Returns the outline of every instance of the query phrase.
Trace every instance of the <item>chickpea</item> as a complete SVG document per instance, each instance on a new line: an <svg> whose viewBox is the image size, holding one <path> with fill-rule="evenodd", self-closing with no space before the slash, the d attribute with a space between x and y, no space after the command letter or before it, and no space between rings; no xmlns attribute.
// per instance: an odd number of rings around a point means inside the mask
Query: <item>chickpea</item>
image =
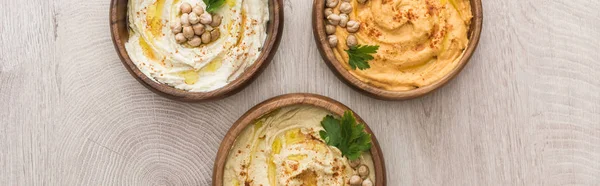
<svg viewBox="0 0 600 186"><path fill-rule="evenodd" d="M184 33L179 33L175 35L175 39L178 44L181 44L187 41L187 38L182 34Z"/></svg>
<svg viewBox="0 0 600 186"><path fill-rule="evenodd" d="M194 30L194 34L200 36L205 32L205 26L202 24L196 24L192 26L193 30Z"/></svg>
<svg viewBox="0 0 600 186"><path fill-rule="evenodd" d="M181 33L182 31L182 27L181 23L179 19L174 20L171 24L171 28L173 33L176 34Z"/></svg>
<svg viewBox="0 0 600 186"><path fill-rule="evenodd" d="M326 8L324 11L324 16L326 19L329 15L333 14L333 9L331 8Z"/></svg>
<svg viewBox="0 0 600 186"><path fill-rule="evenodd" d="M187 39L191 39L194 35L194 31L192 27L190 26L186 26L184 27L183 28L183 34Z"/></svg>
<svg viewBox="0 0 600 186"><path fill-rule="evenodd" d="M211 37L211 41L213 41L217 40L220 36L220 30L218 29L214 29L214 30L210 32Z"/></svg>
<svg viewBox="0 0 600 186"><path fill-rule="evenodd" d="M347 26L347 22L349 21L349 16L346 14L340 14L340 21L339 26L342 27L342 28Z"/></svg>
<svg viewBox="0 0 600 186"><path fill-rule="evenodd" d="M198 15L202 15L204 13L204 9L200 6L195 6L192 11L196 14Z"/></svg>
<svg viewBox="0 0 600 186"><path fill-rule="evenodd" d="M337 0L326 0L326 7L333 8L337 6L339 1Z"/></svg>
<svg viewBox="0 0 600 186"><path fill-rule="evenodd" d="M349 181L351 186L360 186L363 180L357 175L353 175L353 177L352 175Z"/></svg>
<svg viewBox="0 0 600 186"><path fill-rule="evenodd" d="M362 182L362 186L373 186L373 182L369 179L368 178L366 179Z"/></svg>
<svg viewBox="0 0 600 186"><path fill-rule="evenodd" d="M331 25L338 25L341 19L342 18L338 15L336 14L332 14L327 17L328 21Z"/></svg>
<svg viewBox="0 0 600 186"><path fill-rule="evenodd" d="M325 29L327 34L329 35L334 34L336 30L336 26L330 25L326 25Z"/></svg>
<svg viewBox="0 0 600 186"><path fill-rule="evenodd" d="M190 4L186 2L185 2L181 4L180 8L182 13L190 13L192 10L192 8Z"/></svg>
<svg viewBox="0 0 600 186"><path fill-rule="evenodd" d="M200 22L203 24L208 25L212 23L212 16L210 14L206 13L205 13L201 15L200 16Z"/></svg>
<svg viewBox="0 0 600 186"><path fill-rule="evenodd" d="M181 22L182 25L184 26L188 26L190 25L189 18L189 14L185 13L183 13L180 18Z"/></svg>
<svg viewBox="0 0 600 186"><path fill-rule="evenodd" d="M207 44L211 42L211 33L207 32L206 32L202 34L201 37L202 43Z"/></svg>
<svg viewBox="0 0 600 186"><path fill-rule="evenodd" d="M353 7L352 6L349 2L344 2L340 5L339 9L341 13L348 14L351 12L352 12Z"/></svg>
<svg viewBox="0 0 600 186"><path fill-rule="evenodd" d="M194 47L200 46L202 43L201 38L198 36L194 36L193 38L188 41L188 44Z"/></svg>
<svg viewBox="0 0 600 186"><path fill-rule="evenodd" d="M211 22L210 26L215 27L221 26L220 25L222 21L223 17L224 16L217 15L213 15L212 18L212 24Z"/></svg>
<svg viewBox="0 0 600 186"><path fill-rule="evenodd" d="M336 47L339 41L338 40L337 36L335 35L330 35L327 37L330 47Z"/></svg>
<svg viewBox="0 0 600 186"><path fill-rule="evenodd" d="M358 168L358 173L361 177L366 178L369 174L369 168L365 165L364 164L362 165Z"/></svg>
<svg viewBox="0 0 600 186"><path fill-rule="evenodd" d="M351 48L352 47L356 46L358 43L357 38L353 35L348 35L346 41L347 46ZM360 168L359 166L359 170L360 172Z"/></svg>
<svg viewBox="0 0 600 186"><path fill-rule="evenodd" d="M353 168L355 168L359 166L361 162L360 163L360 159L355 159L357 160L353 160L349 161L350 166Z"/></svg>
<svg viewBox="0 0 600 186"><path fill-rule="evenodd" d="M190 13L188 17L190 24L193 24L191 25L198 23L200 20L199 16L196 14L192 12L193 13Z"/></svg>
<svg viewBox="0 0 600 186"><path fill-rule="evenodd" d="M353 33L357 32L358 31L360 27L360 23L356 21L352 20L350 20L349 22L348 20L347 26L347 28L346 26L348 32Z"/></svg>

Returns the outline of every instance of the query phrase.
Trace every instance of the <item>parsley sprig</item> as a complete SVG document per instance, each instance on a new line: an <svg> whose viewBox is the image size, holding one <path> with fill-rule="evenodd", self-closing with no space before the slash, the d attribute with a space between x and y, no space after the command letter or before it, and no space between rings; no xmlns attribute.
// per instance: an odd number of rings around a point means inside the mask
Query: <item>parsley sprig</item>
<svg viewBox="0 0 600 186"><path fill-rule="evenodd" d="M368 151L371 147L371 136L365 130L365 126L356 122L356 118L351 111L346 111L341 118L337 119L330 115L323 118L321 124L325 130L321 130L319 133L321 138L330 146L335 146L341 151L343 156L346 156L350 160L354 160L358 159L363 151Z"/></svg>
<svg viewBox="0 0 600 186"><path fill-rule="evenodd" d="M206 5L207 6L206 9L207 12L212 13L217 10L225 4L225 0L203 0L203 1Z"/></svg>
<svg viewBox="0 0 600 186"><path fill-rule="evenodd" d="M348 50L346 50L346 51L349 56L349 63L350 67L354 70L357 68L361 70L364 70L370 68L368 61L374 59L374 57L370 54L372 54L376 53L379 48L379 46L375 45L359 45L352 47Z"/></svg>

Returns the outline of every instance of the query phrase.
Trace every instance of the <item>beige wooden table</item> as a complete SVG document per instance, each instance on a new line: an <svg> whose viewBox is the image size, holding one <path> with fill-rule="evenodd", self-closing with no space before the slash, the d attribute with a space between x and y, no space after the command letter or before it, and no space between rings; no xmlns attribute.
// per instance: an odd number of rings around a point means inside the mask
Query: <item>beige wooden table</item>
<svg viewBox="0 0 600 186"><path fill-rule="evenodd" d="M274 61L254 83L239 94L220 101L193 104L176 102L155 95L133 79L120 62L110 39L108 18L109 0L1 0L0 8L0 185L210 185L213 160L220 141L232 123L248 109L265 99L285 93L306 92L322 94L343 102L360 114L371 126L380 141L385 155L390 186L405 185L600 185L600 0L484 0L484 27L480 44L470 63L456 79L431 95L410 101L396 102L379 101L362 95L349 88L335 77L321 60L312 37L310 16L312 0L285 0L285 26L283 40Z"/></svg>

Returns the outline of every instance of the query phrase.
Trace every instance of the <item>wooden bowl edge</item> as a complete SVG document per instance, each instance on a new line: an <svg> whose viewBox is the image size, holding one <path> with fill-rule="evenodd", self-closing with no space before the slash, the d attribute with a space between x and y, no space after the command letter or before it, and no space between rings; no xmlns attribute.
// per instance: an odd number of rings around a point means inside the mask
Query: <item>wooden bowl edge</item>
<svg viewBox="0 0 600 186"><path fill-rule="evenodd" d="M270 0L272 3L273 14L271 17L269 27L267 28L268 36L263 47L263 51L253 65L249 67L237 78L223 87L209 92L191 92L182 90L160 83L155 82L141 72L130 59L128 54L125 50L119 28L120 24L125 24L125 29L129 28L125 19L120 19L118 15L119 13L118 7L123 5L118 4L125 2L125 6L129 0L111 0L109 15L109 21L112 41L116 51L121 61L131 75L146 88L159 95L169 99L186 102L200 102L221 99L235 94L243 90L257 78L266 68L272 61L279 47L283 33L284 21L283 3L282 0ZM125 9L125 18L127 15L127 7Z"/></svg>
<svg viewBox="0 0 600 186"><path fill-rule="evenodd" d="M427 95L444 86L451 80L455 78L464 68L467 65L478 46L483 25L483 13L481 0L470 0L471 4L471 8L473 15L471 27L469 31L469 44L464 52L458 66L453 70L442 78L432 84L412 90L406 91L393 91L385 90L361 81L348 72L337 60L326 41L326 35L324 29L324 17L323 19L324 0L314 0L313 5L312 18L313 34L318 50L327 66L336 76L340 80L355 90L365 95L376 99L393 101L413 99Z"/></svg>
<svg viewBox="0 0 600 186"><path fill-rule="evenodd" d="M355 115L358 122L365 124L365 130L371 134L373 146L370 151L373 158L376 180L376 186L386 186L387 180L384 157L378 141L375 135L367 123L355 112L343 104L331 98L320 95L307 93L293 93L291 94L285 94L268 99L258 104L250 109L245 113L233 124L224 137L220 145L215 159L213 168L212 185L215 186L222 186L223 181L224 167L230 150L233 146L238 134L256 119L272 111L282 107L294 105L309 105L319 107L327 110L338 115L342 115L344 111L351 110Z"/></svg>

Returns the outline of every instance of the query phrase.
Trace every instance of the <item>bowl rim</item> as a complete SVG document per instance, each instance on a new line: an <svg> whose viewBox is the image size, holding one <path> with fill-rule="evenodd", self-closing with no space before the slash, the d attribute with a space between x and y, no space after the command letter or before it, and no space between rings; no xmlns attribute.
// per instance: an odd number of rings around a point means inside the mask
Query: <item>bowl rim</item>
<svg viewBox="0 0 600 186"><path fill-rule="evenodd" d="M275 55L281 40L284 24L284 19L283 4L282 0L269 0L270 7L270 19L267 26L267 36L261 54L251 66L246 68L244 72L237 78L221 88L207 92L192 92L179 89L169 86L165 84L156 82L141 72L137 66L132 61L124 47L127 37L120 35L128 33L129 27L127 17L127 5L129 0L111 0L109 15L109 21L112 41L122 63L133 77L144 86L153 92L170 99L187 102L195 102L215 100L224 98L238 93L254 81L264 70L271 62Z"/></svg>
<svg viewBox="0 0 600 186"><path fill-rule="evenodd" d="M334 55L332 50L329 46L326 38L327 34L325 32L323 15L325 0L314 0L313 3L312 21L313 25L313 35L319 51L324 61L330 69L343 82L354 89L368 96L382 100L404 100L411 99L423 96L445 85L459 74L469 61L478 46L482 29L483 19L482 5L481 0L470 0L473 17L471 26L469 30L469 42L458 65L454 69L439 80L429 85L415 89L406 91L394 91L386 90L364 82L360 80L350 73L337 59Z"/></svg>
<svg viewBox="0 0 600 186"><path fill-rule="evenodd" d="M222 186L224 173L225 164L229 153L238 135L248 126L252 124L257 119L279 108L296 105L309 105L325 109L337 115L343 115L344 111L349 110L353 112L358 122L365 124L365 130L372 135L371 136L373 145L370 151L373 159L376 178L375 185L378 186L385 186L387 181L384 157L375 135L366 122L355 112L343 104L331 98L320 95L307 93L294 93L290 94L286 94L274 97L264 101L251 108L244 114L233 124L224 137L219 147L214 163L212 179L213 181L212 186Z"/></svg>

